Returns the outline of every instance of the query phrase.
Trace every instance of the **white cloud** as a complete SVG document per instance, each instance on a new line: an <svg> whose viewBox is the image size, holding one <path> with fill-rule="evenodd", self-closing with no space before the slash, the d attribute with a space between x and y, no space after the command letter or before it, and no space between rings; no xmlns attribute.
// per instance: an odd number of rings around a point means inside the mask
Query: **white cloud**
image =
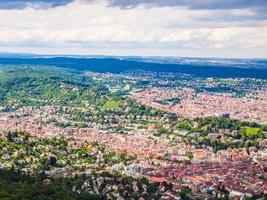
<svg viewBox="0 0 267 200"><path fill-rule="evenodd" d="M106 48L145 49L149 48L153 49L157 48L172 49L229 49L233 48L238 49L260 48L265 48L267 44L267 22L262 20L260 21L248 18L254 15L253 10L246 9L230 10L190 10L185 7L148 7L140 5L131 9L121 9L118 7L110 7L106 1L97 1L89 3L82 1L76 1L65 6L47 9L38 9L28 8L20 10L0 10L0 43L2 47L10 47L14 46L21 47L53 47L58 49L63 48L83 48L87 47L94 48Z"/></svg>

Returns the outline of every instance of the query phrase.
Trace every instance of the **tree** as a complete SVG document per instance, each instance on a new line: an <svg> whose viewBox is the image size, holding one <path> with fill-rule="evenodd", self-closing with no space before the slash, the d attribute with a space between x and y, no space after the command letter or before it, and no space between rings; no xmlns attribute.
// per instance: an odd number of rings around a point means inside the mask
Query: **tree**
<svg viewBox="0 0 267 200"><path fill-rule="evenodd" d="M57 157L54 155L50 155L49 159L50 165L55 166L57 165Z"/></svg>
<svg viewBox="0 0 267 200"><path fill-rule="evenodd" d="M47 175L46 174L43 170L38 174L37 179L41 182L46 179L47 179Z"/></svg>
<svg viewBox="0 0 267 200"><path fill-rule="evenodd" d="M187 199L186 195L187 197L187 194L191 193L191 188L187 187L185 187L181 190L180 194L182 199Z"/></svg>

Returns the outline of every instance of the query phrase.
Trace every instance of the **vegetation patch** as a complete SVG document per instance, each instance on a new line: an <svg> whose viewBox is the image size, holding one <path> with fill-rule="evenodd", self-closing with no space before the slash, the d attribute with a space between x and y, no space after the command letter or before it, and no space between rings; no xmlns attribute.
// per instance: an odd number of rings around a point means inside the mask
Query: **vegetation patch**
<svg viewBox="0 0 267 200"><path fill-rule="evenodd" d="M247 127L242 127L241 131L241 135L244 137L251 138L259 138L262 134L262 132L260 128L256 127L251 127L245 126Z"/></svg>
<svg viewBox="0 0 267 200"><path fill-rule="evenodd" d="M122 104L118 101L106 101L102 107L105 109L116 109L120 107L121 105Z"/></svg>

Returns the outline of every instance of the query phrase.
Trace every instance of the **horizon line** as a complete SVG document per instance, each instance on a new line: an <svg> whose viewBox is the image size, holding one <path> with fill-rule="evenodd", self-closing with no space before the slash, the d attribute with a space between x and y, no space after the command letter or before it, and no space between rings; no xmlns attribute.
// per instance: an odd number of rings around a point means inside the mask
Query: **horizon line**
<svg viewBox="0 0 267 200"><path fill-rule="evenodd" d="M52 57L97 57L124 58L130 57L141 58L187 58L191 59L195 58L208 59L218 59L237 60L267 60L267 56L266 58L262 57L237 57L233 57L213 56L209 56L211 57L205 56L186 56L160 55L126 55L106 54L75 54L55 53L51 54L47 53L43 54L27 52L0 52L0 58L11 58L9 57L2 57L6 55L11 55L15 56L18 55L25 56L29 56Z"/></svg>

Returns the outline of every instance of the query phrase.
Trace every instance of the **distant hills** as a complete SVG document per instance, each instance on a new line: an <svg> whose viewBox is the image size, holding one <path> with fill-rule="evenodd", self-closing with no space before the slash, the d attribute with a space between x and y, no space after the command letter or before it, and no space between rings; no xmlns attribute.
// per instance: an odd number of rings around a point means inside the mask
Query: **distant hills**
<svg viewBox="0 0 267 200"><path fill-rule="evenodd" d="M36 65L55 66L80 70L88 70L96 72L104 72L119 73L130 70L143 70L157 72L168 72L185 73L198 76L207 77L223 77L228 78L232 77L247 78L258 78L267 79L267 60L261 59L233 59L199 58L184 58L162 57L124 57L90 56L52 56L28 54L18 54L0 53L0 64L7 65Z"/></svg>

